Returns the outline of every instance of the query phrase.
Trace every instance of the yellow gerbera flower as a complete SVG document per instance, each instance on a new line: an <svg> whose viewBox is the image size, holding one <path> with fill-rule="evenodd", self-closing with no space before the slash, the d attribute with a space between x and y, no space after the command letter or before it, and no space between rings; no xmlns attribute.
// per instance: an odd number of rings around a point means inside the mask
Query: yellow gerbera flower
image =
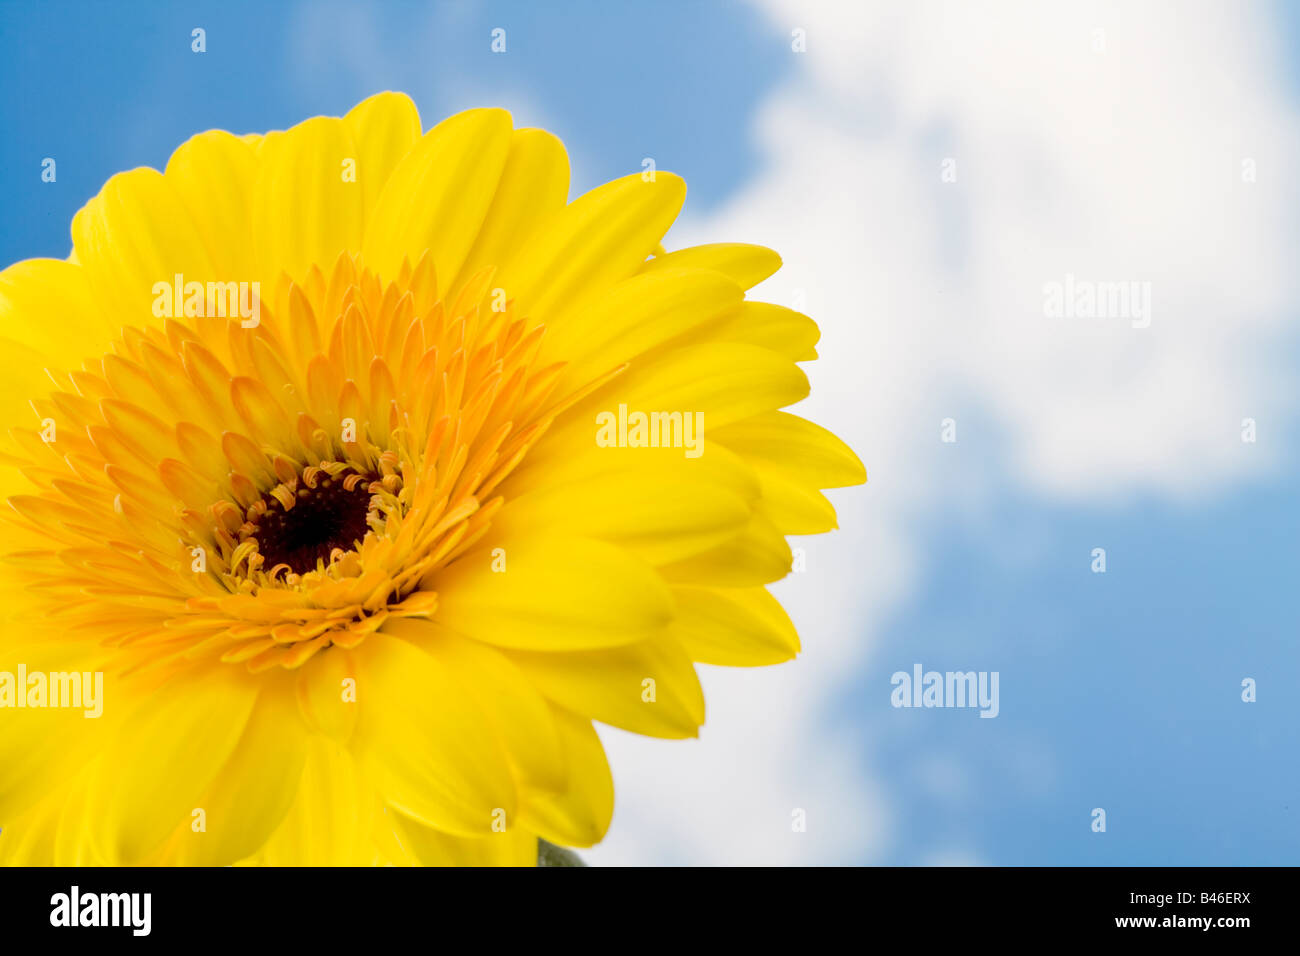
<svg viewBox="0 0 1300 956"><path fill-rule="evenodd" d="M799 361L815 358L816 325L791 309L745 300L745 291L779 268L775 253L749 245L705 245L666 254L659 243L684 202L685 184L669 172L623 177L567 203L569 168L561 142L492 108L456 114L425 133L409 98L384 92L339 118L317 118L265 136L204 132L178 148L163 173L141 168L114 176L74 219L69 260L27 260L0 272L5 440L0 461L4 512L0 647L0 858L9 863L134 864L535 863L539 838L577 848L600 841L612 817L613 783L592 720L663 738L695 736L705 709L693 662L751 666L790 659L799 647L793 626L764 587L791 569L786 536L831 530L835 513L818 489L865 481L860 461L828 431L779 410L809 393Z"/></svg>

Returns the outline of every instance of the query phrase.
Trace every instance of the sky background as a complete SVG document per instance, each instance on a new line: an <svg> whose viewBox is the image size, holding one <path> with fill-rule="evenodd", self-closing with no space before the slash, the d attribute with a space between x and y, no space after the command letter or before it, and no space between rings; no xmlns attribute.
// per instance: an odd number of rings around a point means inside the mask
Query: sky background
<svg viewBox="0 0 1300 956"><path fill-rule="evenodd" d="M661 742L604 732L619 794L613 828L592 863L1089 864L1300 864L1300 763L1296 759L1300 673L1300 288L1300 5L1267 3L879 4L766 2L542 3L0 2L0 263L69 253L71 216L116 170L163 165L174 146L204 128L259 132L346 109L382 88L409 92L428 126L456 109L495 104L562 137L571 153L574 195L653 160L688 180L687 208L666 242L759 241L782 252L787 266L754 294L786 305L798 300L823 328L811 399L796 409L845 436L868 465L869 485L832 493L842 530L802 542L807 568L776 587L804 638L797 662L760 671L702 668L710 716L698 742ZM1042 285L1065 278L1152 282L1152 323L1044 317ZM1000 713L890 707L891 674L924 669L1000 672ZM57 183L41 182L42 158L57 159ZM190 51L192 28L206 29L207 53ZM506 29L506 53L490 52L493 28ZM956 420L957 442L940 442L942 419ZM1258 441L1241 442L1244 417L1257 420ZM1095 547L1107 549L1106 574L1090 570ZM1241 701L1242 679L1257 681L1257 702ZM1106 809L1107 832L1091 831L1095 807ZM807 832L791 832L793 810L806 811ZM793 30L804 30L806 53L792 50Z"/></svg>

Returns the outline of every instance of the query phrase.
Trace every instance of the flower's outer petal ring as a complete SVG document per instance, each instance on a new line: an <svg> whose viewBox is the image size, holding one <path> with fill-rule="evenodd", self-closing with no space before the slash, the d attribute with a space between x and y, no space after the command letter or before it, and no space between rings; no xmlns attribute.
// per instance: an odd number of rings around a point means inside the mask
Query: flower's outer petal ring
<svg viewBox="0 0 1300 956"><path fill-rule="evenodd" d="M665 579L674 584L732 587L745 587L767 584L781 579L790 572L793 560L792 552L781 530L759 510L743 531L722 544L684 559L658 568Z"/></svg>
<svg viewBox="0 0 1300 956"><path fill-rule="evenodd" d="M406 640L380 632L371 636L352 653L358 669L357 688L359 719L350 746L376 781L386 803L437 828L467 836L487 835L500 812L513 819L517 796L507 757L485 713L442 662Z"/></svg>
<svg viewBox="0 0 1300 956"><path fill-rule="evenodd" d="M336 742L320 736L312 736L307 740L307 752L295 801L281 824L256 856L247 861L272 866L354 866L371 865L376 862L374 835L381 807L378 795L367 781L349 752Z"/></svg>
<svg viewBox="0 0 1300 956"><path fill-rule="evenodd" d="M772 410L712 431L710 437L749 460L760 461L811 488L823 489L861 484L867 480L866 470L859 458L842 440L826 429L790 413Z"/></svg>
<svg viewBox="0 0 1300 956"><path fill-rule="evenodd" d="M555 725L559 728L564 745L569 781L564 790L558 793L528 793L520 810L524 825L551 842L567 846L591 847L603 839L612 818L614 803L613 780L603 747L590 720L557 707L553 709Z"/></svg>
<svg viewBox="0 0 1300 956"><path fill-rule="evenodd" d="M425 866L504 866L533 867L537 865L538 844L537 835L520 824L505 823L499 831L478 837L457 836L425 825L393 808L389 808L386 816L392 826L396 840L414 864Z"/></svg>
<svg viewBox="0 0 1300 956"><path fill-rule="evenodd" d="M746 496L746 487L734 488L716 479L717 472L690 468L693 463L679 452L674 456L645 456L642 467L613 474L607 473L563 483L558 482L509 500L494 522L494 533L521 541L567 532L616 544L654 566L680 560L725 542L749 523L756 502Z"/></svg>
<svg viewBox="0 0 1300 956"><path fill-rule="evenodd" d="M177 274L187 283L240 278L220 276L211 259L197 224L193 221L179 192L162 174L152 168L139 168L112 176L98 194L75 215L72 226L73 249L99 309L104 312L115 327L157 325L161 319L155 314L156 286L172 288Z"/></svg>
<svg viewBox="0 0 1300 956"><path fill-rule="evenodd" d="M258 172L256 147L242 138L220 130L211 130L192 137L174 151L165 168L164 176L182 203L199 232L214 268L227 279L251 281L256 277L256 265L250 237L252 192Z"/></svg>
<svg viewBox="0 0 1300 956"><path fill-rule="evenodd" d="M269 134L258 147L258 170L252 193L252 242L263 293L269 295L281 271L301 281L313 264L333 263L341 251L358 251L362 239L362 194L357 183L344 176L347 161L355 158L357 152L347 125L339 118L314 117L281 134Z"/></svg>
<svg viewBox="0 0 1300 956"><path fill-rule="evenodd" d="M514 251L528 244L537 228L564 208L568 196L570 169L567 154L561 140L544 130L526 128L513 131L506 162L490 206L471 250L459 270L458 279L466 279L482 269L497 265L509 258ZM457 282L450 282L449 289L457 288Z"/></svg>
<svg viewBox="0 0 1300 956"><path fill-rule="evenodd" d="M648 564L615 545L583 538L551 537L544 541L488 537L485 544L444 569L427 586L440 594L436 621L466 636L502 647L544 651L567 651L638 642L661 632L671 618L673 606L668 588ZM504 573L492 569L497 558L504 558Z"/></svg>
<svg viewBox="0 0 1300 956"><path fill-rule="evenodd" d="M728 320L730 314L742 306L743 291L735 282L712 271L675 269L637 275L616 284L581 313L568 316L555 327L548 327L539 356L539 364L560 361L567 363L556 386L560 392L577 389L623 363L639 359L647 353L670 344L689 344Z"/></svg>
<svg viewBox="0 0 1300 956"><path fill-rule="evenodd" d="M761 666L779 663L792 659L798 653L800 645L796 630L779 602L762 587L742 588L714 588L679 585L673 588L678 608L670 633L696 662L727 666Z"/></svg>
<svg viewBox="0 0 1300 956"><path fill-rule="evenodd" d="M681 177L661 172L649 183L636 174L610 182L583 195L555 215L537 230L532 240L502 265L496 282L530 319L559 327L567 314L579 314L610 286L636 272L675 219L685 199L686 187Z"/></svg>
<svg viewBox="0 0 1300 956"><path fill-rule="evenodd" d="M703 435L702 454L707 457L714 430L748 417L798 402L809 394L808 378L797 365L777 353L750 344L706 343L669 350L645 362L637 364L564 413L530 455L532 467L539 467L542 461L577 453L599 454L606 450L597 446L597 415L618 416L623 405L628 413L673 412L702 416Z"/></svg>
<svg viewBox="0 0 1300 956"><path fill-rule="evenodd" d="M388 621L383 630L412 642L443 664L457 679L466 693L472 695L488 715L505 750L522 789L563 790L568 777L564 751L548 703L503 653L489 645L465 638L433 622L410 618Z"/></svg>
<svg viewBox="0 0 1300 956"><path fill-rule="evenodd" d="M231 864L256 852L281 824L298 795L307 751L307 736L297 711L291 674L271 674L249 718L245 731L208 792L197 801L195 809L203 809L203 830L196 830L188 813L176 836L174 864L216 866Z"/></svg>
<svg viewBox="0 0 1300 956"><path fill-rule="evenodd" d="M643 271L649 273L667 269L705 269L722 273L747 290L775 273L782 264L781 257L774 251L762 246L740 243L713 243L684 248L655 258L646 264Z"/></svg>
<svg viewBox="0 0 1300 956"><path fill-rule="evenodd" d="M389 280L396 277L405 258L414 263L427 249L441 287L459 271L483 223L497 189L510 149L512 127L510 113L499 109L478 109L456 114L429 130L392 172L377 199L367 223L363 251L367 264Z"/></svg>
<svg viewBox="0 0 1300 956"><path fill-rule="evenodd" d="M235 668L204 669L171 676L160 688L137 697L138 703L108 746L95 783L94 803L104 810L96 835L108 860L123 864L139 862L162 843L181 819L189 817L213 782L242 737L258 696L258 686Z"/></svg>
<svg viewBox="0 0 1300 956"><path fill-rule="evenodd" d="M801 362L817 358L816 345L820 338L820 330L811 318L795 310L764 302L750 302L746 301L728 319L710 332L709 338L721 341L750 343L775 351L793 361Z"/></svg>
<svg viewBox="0 0 1300 956"><path fill-rule="evenodd" d="M692 662L679 643L667 636L624 646L572 653L509 652L512 659L553 702L582 716L648 736L675 739L697 736L698 728L704 721L704 698Z"/></svg>
<svg viewBox="0 0 1300 956"><path fill-rule="evenodd" d="M419 112L410 97L403 93L387 91L369 97L351 109L344 118L355 148L355 176L361 195L363 228L373 212L381 192L394 170L421 138L422 130Z"/></svg>

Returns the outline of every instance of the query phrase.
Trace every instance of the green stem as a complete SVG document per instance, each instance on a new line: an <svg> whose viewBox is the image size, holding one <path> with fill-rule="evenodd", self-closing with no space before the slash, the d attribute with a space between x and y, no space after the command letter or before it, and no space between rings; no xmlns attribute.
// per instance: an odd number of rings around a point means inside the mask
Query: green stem
<svg viewBox="0 0 1300 956"><path fill-rule="evenodd" d="M570 850L539 839L538 844L538 857L537 866L542 867L585 867L586 865L577 854Z"/></svg>

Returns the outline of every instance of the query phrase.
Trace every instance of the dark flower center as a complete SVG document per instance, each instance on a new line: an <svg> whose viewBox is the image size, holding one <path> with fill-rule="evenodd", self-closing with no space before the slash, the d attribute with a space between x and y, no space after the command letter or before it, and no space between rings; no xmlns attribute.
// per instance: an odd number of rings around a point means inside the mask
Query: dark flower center
<svg viewBox="0 0 1300 956"><path fill-rule="evenodd" d="M280 564L287 564L293 573L302 574L316 569L318 560L329 565L331 552L338 548L346 552L359 547L369 529L367 522L371 493L368 488L371 478L356 480L359 476L351 475L352 481L345 481L343 476L332 478L322 477L313 488L301 486L297 489L293 507L286 510L281 501L274 497L267 498L267 509L256 518L253 534L263 559L262 567L269 570Z"/></svg>

